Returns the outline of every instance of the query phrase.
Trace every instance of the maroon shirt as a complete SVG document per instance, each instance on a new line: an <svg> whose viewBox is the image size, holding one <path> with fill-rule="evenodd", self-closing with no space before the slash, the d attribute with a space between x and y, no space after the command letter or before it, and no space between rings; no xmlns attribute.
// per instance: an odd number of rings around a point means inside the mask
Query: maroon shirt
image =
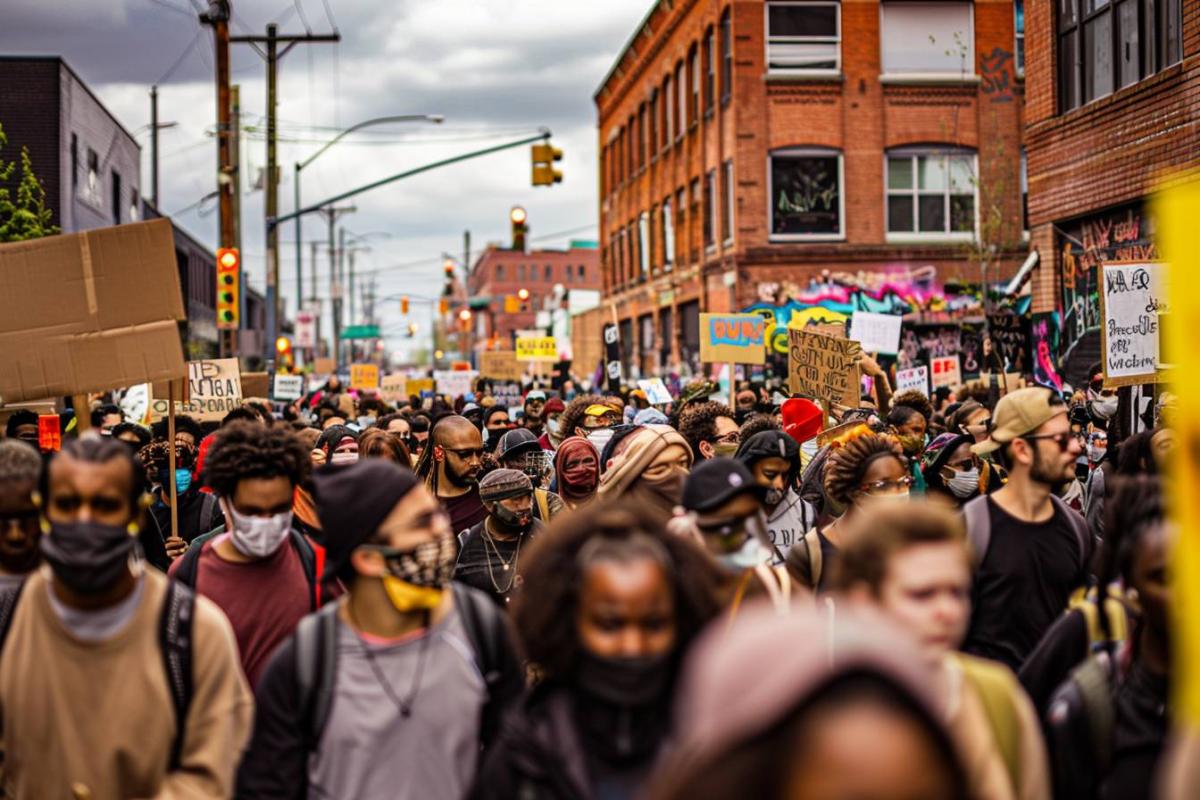
<svg viewBox="0 0 1200 800"><path fill-rule="evenodd" d="M455 497L438 497L450 518L451 530L456 535L480 522L488 515L479 497L478 488L473 486L469 492Z"/></svg>
<svg viewBox="0 0 1200 800"><path fill-rule="evenodd" d="M285 540L276 552L264 559L243 563L229 562L219 556L212 545L224 536L204 543L198 557L195 589L218 605L227 616L234 630L243 669L253 688L275 648L294 632L300 620L311 611L311 591L300 558L290 541ZM178 558L169 570L172 575L179 562Z"/></svg>

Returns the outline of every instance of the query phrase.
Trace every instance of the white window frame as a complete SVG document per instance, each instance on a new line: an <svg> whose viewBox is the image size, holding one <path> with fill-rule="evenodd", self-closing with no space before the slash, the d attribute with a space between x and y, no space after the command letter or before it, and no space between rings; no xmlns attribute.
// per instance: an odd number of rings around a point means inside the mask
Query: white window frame
<svg viewBox="0 0 1200 800"><path fill-rule="evenodd" d="M733 180L733 159L727 159L723 164L722 170L723 176L725 200L725 212L728 223L728 236L724 237L723 242L725 246L731 245L734 240L735 231L734 227L735 221L734 209L735 203L735 194Z"/></svg>
<svg viewBox="0 0 1200 800"><path fill-rule="evenodd" d="M911 147L892 150L884 153L883 169L884 203L884 229L887 243L956 242L973 242L977 239L980 223L978 172L978 152L966 148L944 147ZM919 180L916 158L931 156L969 156L971 161L973 209L973 230L969 232L952 232L948 230L951 219L950 202L950 174L946 167L946 186L944 190L944 217L947 230L942 232L914 230L919 226ZM890 230L888 200L889 196L899 196L909 193L913 200L913 231L895 232ZM908 158L912 164L912 188L908 190L891 190L888 185L888 164L893 159Z"/></svg>
<svg viewBox="0 0 1200 800"><path fill-rule="evenodd" d="M765 60L768 75L787 75L825 77L835 77L841 75L842 62L841 57L842 30L841 21L841 3L836 0L770 0L765 5L763 22L764 26ZM828 37L805 37L771 36L770 27L770 9L774 6L831 6L835 8L836 32L832 40ZM773 43L778 45L795 44L835 44L835 68L771 67L771 48Z"/></svg>
<svg viewBox="0 0 1200 800"><path fill-rule="evenodd" d="M975 23L974 3L967 0L960 0L953 4L965 6L968 14L968 27L967 36L969 49L959 70L889 70L885 63L886 39L886 26L885 19L889 8L911 8L919 6L935 6L948 4L936 2L899 2L885 0L879 4L879 37L881 78L884 83L927 82L946 82L979 81L976 70ZM935 47L943 44L934 42Z"/></svg>
<svg viewBox="0 0 1200 800"><path fill-rule="evenodd" d="M668 195L663 201L661 206L662 234L664 253L664 271L671 271L675 258L675 245L674 222L672 215L674 211L672 195Z"/></svg>
<svg viewBox="0 0 1200 800"><path fill-rule="evenodd" d="M1025 72L1024 64L1025 44L1023 0L1017 0L1014 3L1014 69L1015 73L1018 78L1024 78ZM1017 25L1017 7L1019 3L1021 6L1021 26Z"/></svg>
<svg viewBox="0 0 1200 800"><path fill-rule="evenodd" d="M646 246L648 230L648 213L644 211L639 215L637 226L637 236L639 267L638 280L647 279L650 275L649 260L649 252Z"/></svg>
<svg viewBox="0 0 1200 800"><path fill-rule="evenodd" d="M768 241L777 242L843 241L846 235L845 216L845 193L844 152L833 148L811 147L796 147L794 148L783 148L768 152L766 165L769 201L766 205L766 228L769 233ZM774 233L773 228L773 211L775 200L773 181L772 161L774 157L836 157L838 164L838 212L839 230L835 233Z"/></svg>

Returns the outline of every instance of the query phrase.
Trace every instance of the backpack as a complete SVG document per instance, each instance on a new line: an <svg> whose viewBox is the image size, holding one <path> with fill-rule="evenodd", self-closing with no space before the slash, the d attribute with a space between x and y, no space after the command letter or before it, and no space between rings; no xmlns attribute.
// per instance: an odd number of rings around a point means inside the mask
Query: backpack
<svg viewBox="0 0 1200 800"><path fill-rule="evenodd" d="M1116 714L1113 696L1115 677L1112 659L1108 653L1097 653L1086 658L1052 696L1045 719L1046 741L1050 757L1055 795L1064 797L1091 796L1097 788L1100 778L1109 773L1114 749Z"/></svg>
<svg viewBox="0 0 1200 800"><path fill-rule="evenodd" d="M304 710L305 736L310 752L316 749L330 713L334 697L337 661L337 613L340 604L331 603L319 611L302 619L295 633L295 667L297 694L297 707ZM459 612L489 699L485 704L481 729L481 740L487 742L500 727L499 712L489 700L503 677L503 629L502 612L488 596L457 582L451 582L454 606Z"/></svg>
<svg viewBox="0 0 1200 800"><path fill-rule="evenodd" d="M322 600L321 585L321 577L324 570L325 553L324 549L313 545L306 537L292 529L289 533L289 543L296 550L310 588L310 610L314 611L321 607ZM173 577L184 585L195 589L198 572L198 561L203 545L195 547L191 547L180 556Z"/></svg>
<svg viewBox="0 0 1200 800"><path fill-rule="evenodd" d="M551 518L551 514L549 506L547 489L534 489L534 498L537 510L537 517L549 525Z"/></svg>
<svg viewBox="0 0 1200 800"><path fill-rule="evenodd" d="M991 539L991 516L987 495L982 495L967 502L963 507L968 543L971 548L972 569L977 571L984 561ZM1091 535L1082 516L1069 507L1053 493L1050 497L1056 513L1062 513L1067 520L1077 541L1081 563L1085 570L1088 568L1093 548Z"/></svg>
<svg viewBox="0 0 1200 800"><path fill-rule="evenodd" d="M1083 616L1087 632L1088 654L1095 653L1109 645L1120 644L1127 639L1129 626L1127 609L1122 601L1120 590L1117 586L1108 586L1103 606L1103 612L1106 618L1102 620L1098 588L1094 586L1088 588L1081 588L1071 595L1066 613L1077 609Z"/></svg>
<svg viewBox="0 0 1200 800"><path fill-rule="evenodd" d="M211 532L219 525L223 525L225 521L216 522L219 509L219 500L215 495L209 494L202 494L202 500L203 504L200 515L199 521L200 523L197 535L203 535Z"/></svg>
<svg viewBox="0 0 1200 800"><path fill-rule="evenodd" d="M1014 794L1020 794L1021 780L1021 724L1013 693L1019 686L1005 666L987 660L955 652L952 657L962 670L965 679L974 689L981 700L993 737L1011 782Z"/></svg>
<svg viewBox="0 0 1200 800"><path fill-rule="evenodd" d="M174 771L180 768L184 735L187 729L186 722L193 695L192 627L195 614L195 593L188 587L173 579L168 579L158 626L158 640L162 654L166 680L171 697L176 723L176 732L171 744L168 771ZM7 638L25 582L0 593L0 653Z"/></svg>

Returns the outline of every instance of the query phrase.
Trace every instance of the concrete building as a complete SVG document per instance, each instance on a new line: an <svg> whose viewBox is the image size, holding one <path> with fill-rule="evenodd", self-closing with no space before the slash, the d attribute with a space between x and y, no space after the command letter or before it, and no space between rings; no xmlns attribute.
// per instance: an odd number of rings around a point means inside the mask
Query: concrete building
<svg viewBox="0 0 1200 800"><path fill-rule="evenodd" d="M1200 92L1200 62L1191 59L1200 52L1200 4L1189 0L1126 0L1105 4L1062 0L1030 5L1028 19L1027 149L1029 188L1028 206L1033 244L1043 259L1034 279L1034 310L1057 322L1062 336L1048 342L1061 358L1063 378L1077 386L1090 364L1099 359L1101 317L1099 295L1100 265L1109 261L1158 259L1154 219L1146 200L1159 180L1172 171L1195 165L1200 152L1197 97Z"/></svg>
<svg viewBox="0 0 1200 800"><path fill-rule="evenodd" d="M697 360L700 312L777 308L779 313L809 307L810 293L851 295L875 302L892 291L908 298L889 309L922 318L965 307L949 288L954 282L994 283L1015 271L1027 254L1022 215L1021 137L1024 100L1021 2L945 2L794 0L659 0L640 22L595 94L601 155L600 242L606 299L616 302L627 360L643 374Z"/></svg>

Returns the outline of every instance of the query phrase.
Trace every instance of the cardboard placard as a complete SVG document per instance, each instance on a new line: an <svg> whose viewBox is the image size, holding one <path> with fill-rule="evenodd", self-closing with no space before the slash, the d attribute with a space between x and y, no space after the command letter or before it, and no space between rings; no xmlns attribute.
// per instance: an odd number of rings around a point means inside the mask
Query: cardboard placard
<svg viewBox="0 0 1200 800"><path fill-rule="evenodd" d="M199 421L220 421L227 413L240 405L243 397L241 385L239 361L235 358L188 362L188 401L176 403L176 415L185 414ZM155 421L168 415L169 403L166 396L159 397L156 392L150 402L150 418Z"/></svg>
<svg viewBox="0 0 1200 800"><path fill-rule="evenodd" d="M852 317L849 338L859 342L865 352L892 355L897 355L901 333L902 317L898 315L859 311L855 311Z"/></svg>
<svg viewBox="0 0 1200 800"><path fill-rule="evenodd" d="M1020 388L1024 388L1025 384L1024 376L1016 373L1008 373L1002 374L996 373L999 391L1001 396ZM982 383L986 386L990 386L993 373L981 372L979 378Z"/></svg>
<svg viewBox="0 0 1200 800"><path fill-rule="evenodd" d="M648 401L652 405L665 405L673 402L673 398L661 378L638 380L638 387L646 393Z"/></svg>
<svg viewBox="0 0 1200 800"><path fill-rule="evenodd" d="M377 389L379 385L380 376L378 364L352 364L350 367L350 388L358 390L369 389Z"/></svg>
<svg viewBox="0 0 1200 800"><path fill-rule="evenodd" d="M266 372L250 372L241 374L241 381L243 397L248 398L268 398L271 384L270 375Z"/></svg>
<svg viewBox="0 0 1200 800"><path fill-rule="evenodd" d="M335 360L331 358L315 358L312 363L312 371L314 374L327 375L325 376L336 374L337 370L337 365Z"/></svg>
<svg viewBox="0 0 1200 800"><path fill-rule="evenodd" d="M406 375L402 374L388 374L381 377L380 394L383 400L393 403L399 401L408 399L408 390L407 386L409 381Z"/></svg>
<svg viewBox="0 0 1200 800"><path fill-rule="evenodd" d="M171 221L163 219L0 245L0 397L7 403L109 390L151 381L184 378L186 370L177 323L185 319Z"/></svg>
<svg viewBox="0 0 1200 800"><path fill-rule="evenodd" d="M480 374L485 377L497 381L522 381L524 369L521 363L517 359L515 351L484 351L479 354Z"/></svg>
<svg viewBox="0 0 1200 800"><path fill-rule="evenodd" d="M860 400L860 373L859 362L862 352L861 344L853 339L840 339L797 329L789 329L789 387L792 394L804 394L818 398L827 410L836 404L857 407Z"/></svg>
<svg viewBox="0 0 1200 800"><path fill-rule="evenodd" d="M700 359L702 363L716 363L765 364L765 349L764 338L766 322L762 316L757 314L730 314L700 313Z"/></svg>
<svg viewBox="0 0 1200 800"><path fill-rule="evenodd" d="M621 360L619 327L615 324L607 322L603 327L603 336L605 348L605 370L606 384L609 392L614 394L618 393L623 379L623 372ZM615 320L615 308L613 312Z"/></svg>
<svg viewBox="0 0 1200 800"><path fill-rule="evenodd" d="M908 369L896 370L896 393L911 390L915 390L928 397L929 393L929 371L927 365L918 365Z"/></svg>
<svg viewBox="0 0 1200 800"><path fill-rule="evenodd" d="M304 384L304 379L302 375L278 374L274 375L273 398L277 400L289 401L299 399L303 396Z"/></svg>
<svg viewBox="0 0 1200 800"><path fill-rule="evenodd" d="M410 379L406 382L406 391L408 395L416 395L420 396L423 394L434 392L434 379L428 378Z"/></svg>
<svg viewBox="0 0 1200 800"><path fill-rule="evenodd" d="M515 359L520 362L555 362L559 359L555 336L539 336L537 337L518 337L515 342Z"/></svg>
<svg viewBox="0 0 1200 800"><path fill-rule="evenodd" d="M462 396L472 392L477 375L477 371L435 370L433 381L439 394L455 397Z"/></svg>
<svg viewBox="0 0 1200 800"><path fill-rule="evenodd" d="M316 341L315 333L316 317L313 313L306 311L299 311L295 317L294 340L294 347L303 349L315 347Z"/></svg>
<svg viewBox="0 0 1200 800"><path fill-rule="evenodd" d="M1101 328L1102 360L1105 388L1157 382L1162 379L1160 356L1160 315L1167 315L1166 270L1162 262L1140 263L1106 263L1102 265L1100 295L1103 323Z"/></svg>
<svg viewBox="0 0 1200 800"><path fill-rule="evenodd" d="M941 357L935 357L930 359L931 375L931 386L935 389L941 387L956 387L962 384L959 357L956 355Z"/></svg>
<svg viewBox="0 0 1200 800"><path fill-rule="evenodd" d="M1030 321L1028 317L1019 315L1009 309L987 314L988 327L995 349L1003 360L1007 370L1016 373L1026 373L1029 369L1029 345Z"/></svg>

